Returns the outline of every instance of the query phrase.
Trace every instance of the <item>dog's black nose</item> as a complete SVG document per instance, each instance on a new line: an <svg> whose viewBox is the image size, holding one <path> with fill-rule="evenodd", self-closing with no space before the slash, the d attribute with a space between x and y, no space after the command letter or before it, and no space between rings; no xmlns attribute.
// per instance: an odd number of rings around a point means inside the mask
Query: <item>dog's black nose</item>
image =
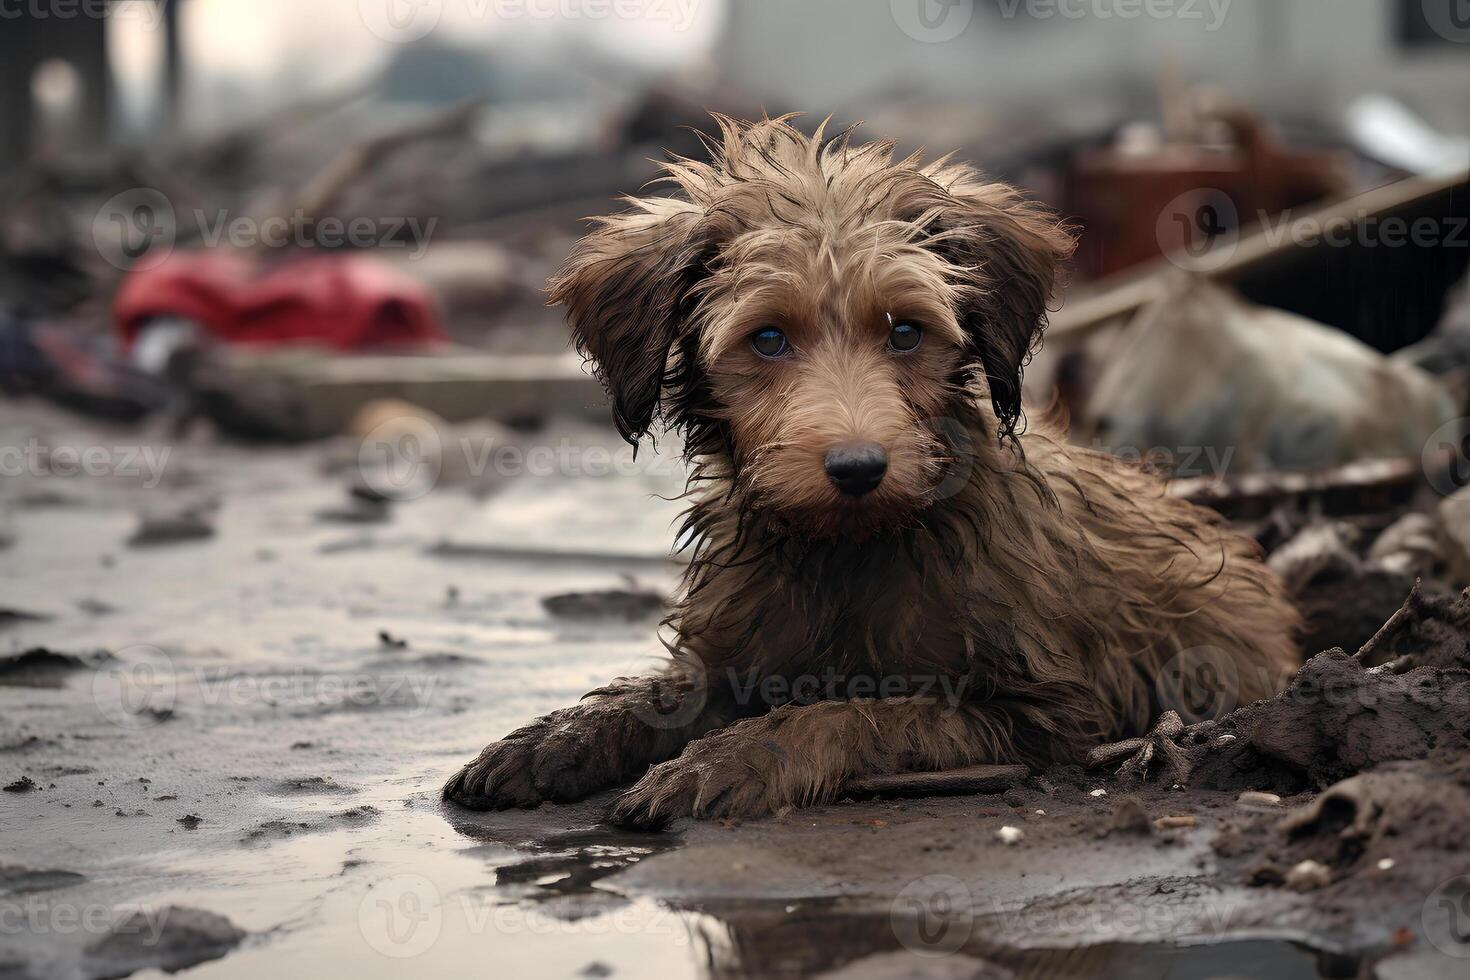
<svg viewBox="0 0 1470 980"><path fill-rule="evenodd" d="M827 452L824 459L825 470L834 485L846 495L861 496L873 490L881 483L887 468L886 453L882 447L874 443L857 443L835 447Z"/></svg>

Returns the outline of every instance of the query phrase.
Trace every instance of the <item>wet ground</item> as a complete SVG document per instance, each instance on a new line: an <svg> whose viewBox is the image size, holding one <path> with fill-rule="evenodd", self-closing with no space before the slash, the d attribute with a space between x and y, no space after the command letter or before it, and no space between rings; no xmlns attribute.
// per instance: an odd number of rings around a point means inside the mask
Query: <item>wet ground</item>
<svg viewBox="0 0 1470 980"><path fill-rule="evenodd" d="M543 600L566 593L668 591L678 569L667 561L679 468L647 458L609 477L587 445L618 449L613 433L561 425L514 439L572 463L446 467L437 490L391 505L366 504L346 491L362 481L356 444L250 450L113 431L38 407L6 404L0 444L24 450L5 459L0 525L0 744L0 978L103 977L161 968L202 976L801 976L837 970L843 977L1075 976L1174 977L1459 976L1467 961L1441 950L1412 887L1377 905L1359 896L1327 908L1305 893L1250 885L1216 846L1221 832L1291 806L1242 805L1235 790L1175 792L1151 786L1134 807L1106 780L1032 781L1003 795L837 804L743 825L683 824L657 835L619 833L600 822L603 801L495 815L444 809L437 787L487 741L609 679L653 663L656 612L641 598L610 607ZM106 463L74 476L66 447L103 447ZM1017 845L997 839L1003 825L1024 832Z"/></svg>

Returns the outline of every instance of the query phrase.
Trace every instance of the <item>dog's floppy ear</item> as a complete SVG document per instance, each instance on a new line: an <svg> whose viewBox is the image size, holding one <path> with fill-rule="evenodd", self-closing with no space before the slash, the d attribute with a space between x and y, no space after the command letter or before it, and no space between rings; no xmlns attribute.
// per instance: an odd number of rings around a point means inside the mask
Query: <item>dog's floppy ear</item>
<svg viewBox="0 0 1470 980"><path fill-rule="evenodd" d="M1048 304L1061 279L1063 269L1076 244L1071 231L1045 208L1025 199L1016 189L1001 183L982 183L966 171L945 188L947 201L930 211L931 246L951 261L965 290L959 320L984 370L1002 438L1014 438L1021 415L1022 371L1045 329Z"/></svg>
<svg viewBox="0 0 1470 980"><path fill-rule="evenodd" d="M623 437L635 445L652 425L659 408L669 352L679 338L688 320L688 293L700 276L704 258L696 231L700 212L683 202L668 197L634 200L635 210L597 220L597 227L579 242L560 271L549 282L550 302L567 306L569 322L578 350L592 362L611 399L615 424Z"/></svg>

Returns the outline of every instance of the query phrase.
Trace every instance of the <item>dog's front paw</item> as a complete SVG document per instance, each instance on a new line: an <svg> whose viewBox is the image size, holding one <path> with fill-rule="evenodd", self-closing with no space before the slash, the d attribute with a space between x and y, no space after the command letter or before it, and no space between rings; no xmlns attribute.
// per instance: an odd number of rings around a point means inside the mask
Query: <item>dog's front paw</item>
<svg viewBox="0 0 1470 980"><path fill-rule="evenodd" d="M496 810L520 807L533 807L547 801L566 802L580 799L616 782L616 776L609 776L602 761L585 740L568 731L548 731L533 725L488 746L445 784L443 791L444 799L478 810Z"/></svg>
<svg viewBox="0 0 1470 980"><path fill-rule="evenodd" d="M770 746L747 753L746 740L717 734L691 744L679 758L652 767L642 779L614 802L608 818L613 824L630 829L658 830L679 817L714 818L751 817L769 814L774 810L770 788L774 781Z"/></svg>

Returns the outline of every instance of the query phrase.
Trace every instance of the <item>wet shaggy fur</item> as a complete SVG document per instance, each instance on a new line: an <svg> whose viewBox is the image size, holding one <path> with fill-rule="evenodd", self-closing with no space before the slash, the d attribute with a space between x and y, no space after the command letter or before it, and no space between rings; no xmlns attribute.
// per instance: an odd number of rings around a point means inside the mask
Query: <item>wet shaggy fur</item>
<svg viewBox="0 0 1470 980"><path fill-rule="evenodd" d="M550 287L609 391L618 428L634 444L660 420L683 435L692 470L686 530L693 552L678 605L666 623L671 661L658 675L621 680L492 744L447 783L445 797L477 809L571 800L636 779L612 809L618 823L654 827L674 817L752 816L834 799L854 777L979 763L1075 761L1097 743L1143 732L1165 707L1202 719L1277 692L1299 662L1292 640L1297 618L1252 541L1230 531L1214 514L1165 495L1161 482L1128 462L1066 444L1050 422L1022 425L1021 369L1039 339L1071 236L1049 213L961 165L894 158L891 144L805 136L786 119L744 124L721 118L708 163L678 158L665 168L672 195L629 200L629 211L599 220ZM828 449L857 439L883 446L889 467L877 490L857 498L838 493L822 467ZM775 360L756 355L749 338L768 325L785 331L791 352ZM920 324L920 347L902 354L886 345L893 322Z"/></svg>

